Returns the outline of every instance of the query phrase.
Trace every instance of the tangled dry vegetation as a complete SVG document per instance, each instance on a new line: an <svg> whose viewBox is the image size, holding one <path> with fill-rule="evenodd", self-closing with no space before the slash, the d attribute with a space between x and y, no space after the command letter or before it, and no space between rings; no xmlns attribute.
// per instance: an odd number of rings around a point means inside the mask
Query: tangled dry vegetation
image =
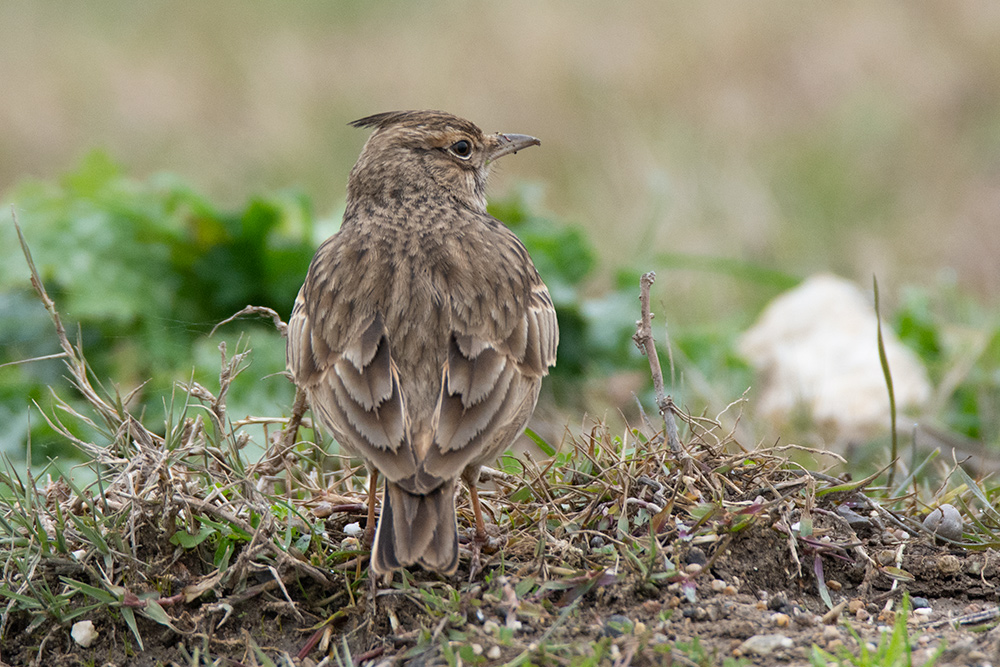
<svg viewBox="0 0 1000 667"><path fill-rule="evenodd" d="M617 434L599 421L555 448L536 437L537 450L487 472L484 506L496 529L478 573L470 573L468 551L457 576L447 579L416 570L379 582L368 577L367 552L357 541L365 514L364 478L352 463L330 454L307 418L302 424L303 440L287 441L285 417L232 419L225 409L228 385L245 367L250 350L221 351L219 387L180 384L169 423L154 429L126 408L130 398L94 385L81 348L71 343L32 265L34 286L52 317L70 378L92 408L86 415L57 400L50 424L91 456L95 481L82 489L65 477L40 483L7 467L1 474L0 555L3 565L0 664L283 665L410 663L419 664L772 664L862 648L891 623L904 589L931 599L943 594L957 601L943 613L978 612L977 624L991 619L986 603L995 603L997 516L982 486L967 478L957 491L935 495L961 506L972 527L963 539L934 541L918 519L922 509L912 475L888 492L868 490L873 478L851 482L808 470L788 459L789 448L750 448L732 439L736 420L687 415L661 400L666 423L682 422L676 452L650 418ZM968 638L944 624L926 630L928 656L950 631L959 645ZM996 644L986 632L954 658L959 662ZM268 450L250 463L245 447L261 431ZM459 507L460 525L470 526L471 512L465 499ZM847 615L858 628L855 635L835 625ZM905 613L900 634L910 655ZM772 638L772 646L759 646L754 637Z"/></svg>

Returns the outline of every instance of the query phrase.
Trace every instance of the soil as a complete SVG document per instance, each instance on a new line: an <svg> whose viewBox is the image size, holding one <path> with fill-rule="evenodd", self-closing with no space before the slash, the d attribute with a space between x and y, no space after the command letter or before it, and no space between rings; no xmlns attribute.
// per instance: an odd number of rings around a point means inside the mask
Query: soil
<svg viewBox="0 0 1000 667"><path fill-rule="evenodd" d="M67 627L36 628L26 633L27 616L10 617L1 657L7 665L263 665L265 655L277 664L309 665L347 663L415 665L532 663L537 664L579 664L585 654L597 658L596 665L721 665L725 660L748 665L806 665L815 646L834 654L845 648L858 655L857 637L874 647L890 633L904 590L917 608L908 618L914 665L922 665L941 647L945 647L936 665L1000 665L1000 630L996 626L998 557L995 551L950 550L923 537L912 537L868 524L857 532L835 517L817 514L815 530L833 538L831 544L853 544L839 554L835 548L822 556L823 577L836 610L827 608L816 585L815 556L793 546L779 520L755 522L747 529L698 545L676 540L665 554L681 566L683 574L666 579L587 569L585 555L568 551L553 537L544 558L535 558L524 536L510 536L504 549L484 556L484 569L470 583L467 557L457 575L446 578L417 569L390 582L356 585L354 603L344 583L353 580L359 569L356 558L330 575L335 585L328 591L303 578L286 586L287 596L267 571L259 571L245 583L263 592L231 607L200 600L167 607L173 628L136 615L145 650L140 650L120 614L91 616L101 636L91 649L76 646ZM978 613L969 625L943 622ZM337 516L329 525L339 527L358 516ZM199 654L219 661L199 662Z"/></svg>

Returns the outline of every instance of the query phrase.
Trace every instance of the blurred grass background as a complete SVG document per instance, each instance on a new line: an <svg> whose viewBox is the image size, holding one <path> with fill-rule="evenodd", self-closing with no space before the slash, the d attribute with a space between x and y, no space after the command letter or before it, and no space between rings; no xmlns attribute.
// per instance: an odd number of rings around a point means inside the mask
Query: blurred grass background
<svg viewBox="0 0 1000 667"><path fill-rule="evenodd" d="M292 255L273 283L301 281L303 253L336 227L348 173L366 137L346 122L374 112L405 108L441 108L469 118L485 129L534 134L544 143L501 164L491 183L495 198L582 232L592 246L595 264L578 275L565 306L603 332L587 334L637 360L620 336L634 325L636 273L655 268L654 311L687 341L686 354L700 361L710 383L732 364L727 343L790 278L830 269L867 285L877 273L886 312L899 309L909 288L966 326L987 320L1000 301L1000 6L990 2L792 5L774 1L740 5L639 0L623 6L588 1L516 2L142 2L68 3L0 3L0 127L0 192L16 204L39 189L24 182L68 184L66 174L94 174L100 165L77 171L91 149L103 149L121 173L157 188L172 188L183 212L216 206L237 227L253 218L253 200L263 197L279 218L270 223ZM201 374L217 363L216 340L200 338L219 311L190 309L136 328L188 331ZM1 327L20 342L15 357L45 352L29 345L49 331L28 301L7 297ZM151 371L137 359L147 352L125 342L108 354L126 392ZM32 209L22 211L22 224L40 265L72 256L72 247L55 250L40 229L32 229ZM80 321L88 312L72 292L96 284L85 268L62 265L83 283L62 285L67 320ZM144 281L166 288L161 278L142 275L149 258L137 254L135 275L112 275L122 295ZM58 360L0 377L13 397L24 374L58 379ZM281 345L268 337L255 375L281 370ZM744 368L716 389L716 400L731 401L750 383ZM252 409L286 411L287 387L275 385ZM23 440L24 412L6 413L6 447ZM5 272L26 277L4 224ZM178 174L198 195L177 195L184 187L164 183L163 172ZM616 406L624 393L600 381L606 405ZM65 238L84 245L90 237L76 229ZM627 286L630 301L606 296ZM217 289L207 278L189 290ZM159 377L152 384L163 392L170 382Z"/></svg>

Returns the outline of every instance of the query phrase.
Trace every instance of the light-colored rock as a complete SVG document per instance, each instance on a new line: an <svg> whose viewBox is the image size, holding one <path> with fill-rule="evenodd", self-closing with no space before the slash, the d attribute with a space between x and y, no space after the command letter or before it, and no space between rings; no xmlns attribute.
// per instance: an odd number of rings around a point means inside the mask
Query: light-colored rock
<svg viewBox="0 0 1000 667"><path fill-rule="evenodd" d="M890 420L888 394L878 353L877 324L872 299L852 282L836 276L823 274L810 277L795 288L775 298L766 308L752 328L739 339L738 350L758 372L762 386L757 402L757 412L780 426L804 413L810 416L817 430L832 441L841 442L866 439L888 431ZM931 396L931 388L925 369L915 354L902 345L883 319L882 331L898 412L919 410Z"/></svg>
<svg viewBox="0 0 1000 667"><path fill-rule="evenodd" d="M84 648L90 647L97 638L99 634L91 620L83 620L73 624L71 631L71 636L78 645Z"/></svg>
<svg viewBox="0 0 1000 667"><path fill-rule="evenodd" d="M783 635L777 634L768 634L766 635L756 635L748 639L741 644L739 648L744 655L751 654L762 656L768 655L776 650L790 648L795 644L790 638Z"/></svg>
<svg viewBox="0 0 1000 667"><path fill-rule="evenodd" d="M952 540L957 541L962 539L963 529L963 522L961 514L957 508L950 504L945 503L941 505L930 512L925 518L923 522L924 527L939 536Z"/></svg>

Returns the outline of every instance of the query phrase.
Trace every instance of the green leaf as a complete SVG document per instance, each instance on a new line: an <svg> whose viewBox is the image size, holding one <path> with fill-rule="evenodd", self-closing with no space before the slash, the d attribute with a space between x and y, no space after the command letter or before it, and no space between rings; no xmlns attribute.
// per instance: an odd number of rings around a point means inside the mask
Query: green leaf
<svg viewBox="0 0 1000 667"><path fill-rule="evenodd" d="M140 650L144 650L144 644L138 629L133 609L129 607L122 607L121 612L128 626L139 644Z"/></svg>
<svg viewBox="0 0 1000 667"><path fill-rule="evenodd" d="M546 456L554 456L557 451L540 436L530 428L526 428L524 432Z"/></svg>
<svg viewBox="0 0 1000 667"><path fill-rule="evenodd" d="M185 549L191 549L197 546L213 535L218 534L218 531L213 527L202 522L197 533L191 534L186 531L180 530L171 535L170 542Z"/></svg>
<svg viewBox="0 0 1000 667"><path fill-rule="evenodd" d="M159 603L153 600L146 600L145 607L140 608L142 614L160 624L179 632L176 627L172 625L172 620Z"/></svg>
<svg viewBox="0 0 1000 667"><path fill-rule="evenodd" d="M67 577L60 577L61 580L70 587L83 593L103 604L108 605L118 605L121 601L121 597L113 594L104 589L95 587L72 579Z"/></svg>

